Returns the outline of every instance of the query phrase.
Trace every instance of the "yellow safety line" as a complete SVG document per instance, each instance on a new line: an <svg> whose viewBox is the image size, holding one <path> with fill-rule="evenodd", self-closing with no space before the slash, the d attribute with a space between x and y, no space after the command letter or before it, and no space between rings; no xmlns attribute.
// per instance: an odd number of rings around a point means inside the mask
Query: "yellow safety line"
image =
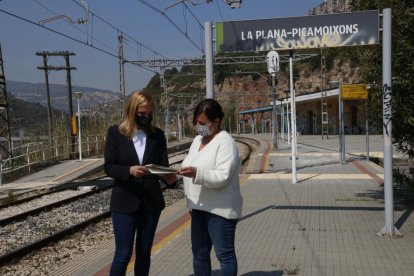
<svg viewBox="0 0 414 276"><path fill-rule="evenodd" d="M301 156L310 156L314 157L325 156L336 156L339 154L337 153L299 153L296 155ZM269 153L269 156L289 156L289 157L293 154L289 153Z"/></svg>
<svg viewBox="0 0 414 276"><path fill-rule="evenodd" d="M249 175L244 175L240 177L240 185L244 185L249 178L250 177L250 173Z"/></svg>
<svg viewBox="0 0 414 276"><path fill-rule="evenodd" d="M299 174L297 175L298 179L302 179L323 180L350 180L354 179L358 180L372 179L369 175L365 174ZM271 173L267 174L254 174L250 175L250 179L279 179L283 180L287 179L291 179L291 174L286 174ZM378 174L377 173L378 177L383 178L383 174Z"/></svg>
<svg viewBox="0 0 414 276"><path fill-rule="evenodd" d="M185 223L178 228L169 235L163 239L154 246L152 248L151 253L154 254L162 247L172 240L184 231L190 224L190 219L188 219Z"/></svg>
<svg viewBox="0 0 414 276"><path fill-rule="evenodd" d="M160 241L152 247L151 254L155 254L160 248L164 246L169 242L175 238L185 230L190 224L190 220L187 220L186 222L175 230L169 235ZM135 260L134 260L129 263L127 268L127 272L132 272L134 268L135 264Z"/></svg>
<svg viewBox="0 0 414 276"><path fill-rule="evenodd" d="M175 238L183 232L190 224L191 220L189 219L182 225L175 230L169 235L160 241L152 247L151 254L154 254L169 242ZM128 273L133 271L135 264L135 260L133 260L128 264L127 271ZM250 176L251 175L245 175L240 178L240 181L241 185L245 184L245 183Z"/></svg>
<svg viewBox="0 0 414 276"><path fill-rule="evenodd" d="M83 168L92 164L95 162L99 161L99 159L95 160L94 161L84 165L67 173L53 179L48 182L53 182L58 180L59 179L64 177L79 170L83 169Z"/></svg>
<svg viewBox="0 0 414 276"><path fill-rule="evenodd" d="M155 254L158 250L169 242L174 239L179 235L190 225L191 221L192 220L189 220L175 230L170 234L156 244L152 246L151 253L151 254ZM135 260L133 260L128 264L127 271L128 273L133 271L134 269L135 264ZM249 179L250 175L244 175L240 177L240 184L243 185L246 183L247 179Z"/></svg>

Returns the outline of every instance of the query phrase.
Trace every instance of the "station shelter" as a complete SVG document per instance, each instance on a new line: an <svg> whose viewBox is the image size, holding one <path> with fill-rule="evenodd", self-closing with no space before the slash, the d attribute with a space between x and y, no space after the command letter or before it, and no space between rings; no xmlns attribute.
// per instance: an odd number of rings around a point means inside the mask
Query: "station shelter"
<svg viewBox="0 0 414 276"><path fill-rule="evenodd" d="M321 120L321 102L322 92L310 93L300 95L295 97L296 107L296 119L297 133L301 135L308 135L321 134L322 123ZM247 110L239 111L239 116L238 133L244 134L247 133L272 133L272 124L271 120L273 108L270 101L270 106ZM366 118L365 111L365 100L346 100L344 103L344 122L345 134L365 134L365 122ZM328 106L328 127L330 135L339 133L339 88L326 91ZM288 119L290 120L291 103L290 98L281 100L276 100L276 109L278 124L278 129L277 133L288 133Z"/></svg>

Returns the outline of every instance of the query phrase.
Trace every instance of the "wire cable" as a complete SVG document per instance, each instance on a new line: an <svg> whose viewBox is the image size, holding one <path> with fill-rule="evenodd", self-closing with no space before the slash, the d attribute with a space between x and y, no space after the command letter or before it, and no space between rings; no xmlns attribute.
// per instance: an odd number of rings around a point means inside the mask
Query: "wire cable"
<svg viewBox="0 0 414 276"><path fill-rule="evenodd" d="M215 1L217 5L217 7L219 11L222 22L224 22L224 21L221 9L219 4L218 1Z"/></svg>
<svg viewBox="0 0 414 276"><path fill-rule="evenodd" d="M161 10L144 0L136 0L138 1L150 8L154 11L160 14L167 19L168 22L175 28L184 36L198 49L203 53L204 52L202 48L201 48L189 37L187 33L180 28L169 16L165 14L165 12Z"/></svg>
<svg viewBox="0 0 414 276"><path fill-rule="evenodd" d="M95 13L89 10L89 13L93 15L95 17L115 30L119 33L121 33L126 36L130 39L134 41L138 44L140 45L151 52L155 53L156 55L166 59L166 57L165 56L146 45L133 38L132 36L122 31L117 27L112 24L107 20L104 19ZM71 0L75 3L81 7L84 7L76 0Z"/></svg>
<svg viewBox="0 0 414 276"><path fill-rule="evenodd" d="M16 18L26 22L37 26L64 37L75 42L79 43L99 51L110 56L114 57L118 59L118 55L92 45L85 42L79 39L72 37L68 35L55 30L41 25L28 19L22 17L4 10L0 8L0 12ZM153 73L156 73L156 71L152 70L151 69L134 64L135 65ZM126 63L131 63L131 61L124 59L125 64Z"/></svg>

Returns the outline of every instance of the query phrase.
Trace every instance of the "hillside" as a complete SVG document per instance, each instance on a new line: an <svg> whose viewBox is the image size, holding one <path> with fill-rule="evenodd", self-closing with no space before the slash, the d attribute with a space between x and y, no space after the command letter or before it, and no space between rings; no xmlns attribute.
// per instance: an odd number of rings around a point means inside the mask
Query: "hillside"
<svg viewBox="0 0 414 276"><path fill-rule="evenodd" d="M48 117L47 113L47 109L38 103L29 102L16 98L12 95L8 95L9 111L10 121L11 135L19 137L22 136L30 135L30 130L35 130L43 135L47 133ZM52 110L53 117L61 117L65 116L64 112L54 109Z"/></svg>
<svg viewBox="0 0 414 276"><path fill-rule="evenodd" d="M214 90L215 96L225 108L229 117L237 116L240 110L252 109L269 106L271 99L271 93L267 78L268 78L267 65L263 64L242 64L214 65L214 77L215 83ZM183 66L179 71L174 68L166 73L167 84L170 97L170 115L179 114L190 117L192 110L197 102L205 96L205 73L204 68L187 66ZM323 89L321 74L321 49L316 49L296 50L293 54L314 54L314 56L305 60L294 61L294 75L298 77L295 86L297 95L319 92ZM326 89L333 88L328 85L330 80L340 80L344 83L358 83L362 82L359 65L346 61L341 55L347 49L329 48L326 51ZM307 15L338 13L350 11L349 6L350 0L326 0L318 6L308 11ZM287 96L285 91L289 89L289 64L285 62L280 64L281 68L278 75L277 98L282 99ZM159 76L154 76L147 87L159 95L163 90L159 86ZM229 53L225 56L251 56L256 55L264 58L267 53L262 51L255 53ZM278 51L279 55L288 55L290 51ZM165 105L163 97L160 101L161 106Z"/></svg>
<svg viewBox="0 0 414 276"><path fill-rule="evenodd" d="M45 88L45 84L40 83L36 84L27 82L11 81L7 80L7 85L9 109L10 123L11 132L12 136L25 136L35 134L46 135L48 126L47 103ZM73 86L72 92L81 91L84 93L81 100L81 108L85 114L95 114L91 111L101 106L109 103L118 102L118 95L111 91L105 90L101 90L94 88ZM61 119L64 121L68 121L68 106L67 87L64 85L54 84L50 84L51 104L53 121L56 122ZM73 112L77 113L77 100L73 97L72 102L73 108ZM85 110L90 110L89 113Z"/></svg>
<svg viewBox="0 0 414 276"><path fill-rule="evenodd" d="M20 99L29 102L38 103L47 108L46 88L44 83L34 83L15 81L7 80L7 89L9 94L14 96L16 99ZM110 102L118 99L118 95L112 91L86 87L72 86L72 92L79 91L83 92L82 101L82 108L89 108L103 103ZM54 84L50 84L49 87L52 108L62 111L68 112L68 90L66 85ZM75 98L73 96L72 106L74 111L77 107Z"/></svg>

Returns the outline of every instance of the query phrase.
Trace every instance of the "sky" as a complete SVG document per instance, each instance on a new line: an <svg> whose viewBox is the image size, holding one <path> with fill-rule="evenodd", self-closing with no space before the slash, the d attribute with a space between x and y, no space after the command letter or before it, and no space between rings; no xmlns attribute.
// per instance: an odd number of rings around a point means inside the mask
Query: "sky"
<svg viewBox="0 0 414 276"><path fill-rule="evenodd" d="M167 58L174 59L199 58L203 55L204 41L204 22L243 20L305 16L308 10L321 4L324 0L243 0L239 9L232 9L222 0L184 0L186 7L178 0L58 0L0 0L0 37L6 80L22 81L36 83L44 83L44 72L36 68L44 63L42 57L34 54L38 51L68 51L76 54L70 57L70 65L78 68L71 73L72 85L91 87L119 92L118 34L122 32L124 39L124 58L129 61L144 61ZM125 66L125 76L126 94L146 86L149 80L154 74L151 68L144 69L128 63ZM49 83L66 84L66 71L53 71L49 73ZM65 66L64 57L49 57L48 64L54 66ZM78 24L82 19L88 19L86 24ZM85 3L89 10L89 17L86 12ZM36 24L41 24L48 29L43 28Z"/></svg>

